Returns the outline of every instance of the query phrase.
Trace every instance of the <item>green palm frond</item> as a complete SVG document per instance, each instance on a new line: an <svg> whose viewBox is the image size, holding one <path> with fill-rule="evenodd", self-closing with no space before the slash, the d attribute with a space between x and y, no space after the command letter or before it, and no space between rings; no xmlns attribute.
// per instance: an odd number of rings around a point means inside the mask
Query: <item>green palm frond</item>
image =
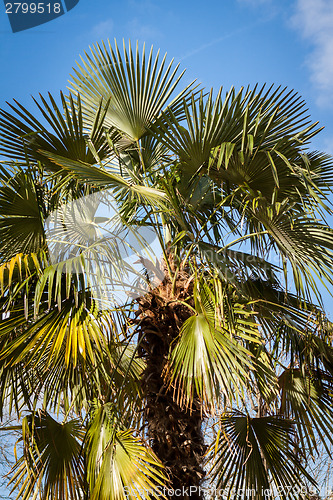
<svg viewBox="0 0 333 500"><path fill-rule="evenodd" d="M333 232L331 228L325 224L309 216L290 214L288 208L288 203L283 204L257 211L256 217L268 231L268 237L278 254L281 255L285 265L284 270L287 273L286 264L287 260L292 268L293 276L296 289L299 294L311 298L311 290L319 297L317 291L318 289L316 281L329 284L333 283L332 277L333 267L332 254L333 246Z"/></svg>
<svg viewBox="0 0 333 500"><path fill-rule="evenodd" d="M61 157L55 154L44 152L45 154L51 162L61 167L64 171L73 173L81 182L87 182L104 188L108 187L114 190L115 194L121 190L126 193L129 192L140 199L152 204L161 203L165 197L165 193L161 190L138 183L134 183L132 179L129 180L124 176L115 173L113 169L101 168L82 162L80 162Z"/></svg>
<svg viewBox="0 0 333 500"><path fill-rule="evenodd" d="M137 357L137 351L131 339L129 318L130 308L119 308L113 311L101 310L88 291L75 293L72 288L70 295L66 295L63 279L61 283L60 304L54 301L54 293L46 292L42 294L37 317L34 305L36 294L36 279L25 289L16 291L10 290L10 300L6 294L1 300L1 315L0 336L1 358L0 362L1 380L1 394L0 403L1 413L6 404L18 414L23 403L29 405L43 398L45 405L57 410L59 397L67 410L72 404L79 411L87 407L87 401L109 391L122 401L129 397L135 406L141 397L140 378L145 363Z"/></svg>
<svg viewBox="0 0 333 500"><path fill-rule="evenodd" d="M218 309L212 301L212 294L207 285L201 284L200 290L195 299L197 313L186 320L180 329L179 336L171 347L170 358L167 372L177 397L177 401L182 405L191 406L194 396L198 395L210 408L220 401L222 393L227 400L235 398L241 394L251 371L254 367L251 352L247 349L246 341L260 345L262 341L255 322L248 318L246 312L241 309L240 305L233 304L233 318L229 318L224 310L219 319ZM223 305L219 304L223 310Z"/></svg>
<svg viewBox="0 0 333 500"><path fill-rule="evenodd" d="M117 420L115 410L109 402L103 405L96 403L93 407L86 440L87 472L91 500L101 500L107 497L111 499L118 500L145 498L157 498L159 494L157 487L165 484L166 480L162 465L152 451L143 444L141 440L133 435L132 431L116 424Z"/></svg>
<svg viewBox="0 0 333 500"><path fill-rule="evenodd" d="M291 498L299 498L299 494L305 486L303 482L303 476L314 485L314 482L301 464L298 450L294 439L295 435L292 421L275 416L271 416L256 418L251 418L247 415L236 413L222 416L214 470L214 474L218 481L218 487L222 489L229 499L235 491L248 491L253 498L265 498L265 491L270 491L282 499Z"/></svg>
<svg viewBox="0 0 333 500"><path fill-rule="evenodd" d="M194 95L189 103L183 102L186 121L183 125L177 116L169 109L161 114L162 115L151 128L153 135L163 144L178 157L192 175L207 164L210 158L212 149L216 147L227 140L231 141L237 139L241 133L241 127L238 122L241 118L244 106L244 99L241 90L237 95L233 88L228 94L223 102L222 96L222 88L214 101L211 91L206 102L202 92L198 101Z"/></svg>
<svg viewBox="0 0 333 500"><path fill-rule="evenodd" d="M15 255L8 261L0 265L0 297L8 296L7 294L10 290L10 298L12 299L31 281L42 274L43 267L47 266L48 262L46 252L42 250L37 253L26 254L18 253Z"/></svg>
<svg viewBox="0 0 333 500"><path fill-rule="evenodd" d="M110 314L104 314L102 318L94 324L89 323L88 336L84 339L86 350L89 343L93 351L84 356L79 352L74 356L68 357L68 337L70 333L75 337L75 333L69 324L67 336L55 349L54 341L59 340L59 331L55 331L49 319L50 330L40 331L38 322L29 329L31 336L27 339L25 326L26 320L23 311L11 311L12 317L3 320L1 327L1 347L2 357L0 361L1 388L0 413L7 410L19 415L25 405L31 407L38 402L43 401L45 406L54 411L59 411L59 400L65 412L72 409L79 413L88 409L88 402L97 397L103 397L108 393L122 405L129 405L135 410L141 407L142 391L140 385L140 380L144 366L143 360L138 359L136 347L124 339ZM97 347L91 335L103 335L101 348ZM141 419L133 413L133 423ZM71 344L73 354L78 348ZM73 327L79 328L72 320ZM73 343L77 339L72 337Z"/></svg>
<svg viewBox="0 0 333 500"><path fill-rule="evenodd" d="M287 369L279 376L279 383L281 390L281 405L280 410L281 414L294 418L298 431L300 443L303 449L308 448L313 457L318 452L318 435L330 456L329 443L333 443L333 413L331 403L333 378L330 374L317 372L312 375L303 375L299 369Z"/></svg>
<svg viewBox="0 0 333 500"><path fill-rule="evenodd" d="M0 255L1 261L8 261L18 253L33 253L44 247L44 234L43 221L44 217L43 200L43 193L39 185L37 173L32 171L15 168L13 173L7 169L2 168L0 174L0 238L2 243Z"/></svg>
<svg viewBox="0 0 333 500"><path fill-rule="evenodd" d="M88 297L84 300L79 299L77 305L73 296L72 296L63 300L60 309L53 307L40 314L36 321L27 321L25 314L10 314L8 318L2 321L0 329L1 336L5 338L12 331L17 328L19 333L2 352L2 359L6 358L12 364L20 363L23 359L27 363L38 362L47 350L48 355L44 362L49 367L65 349L65 363L68 367L69 361L75 366L79 358L86 359L87 356L94 364L95 360L94 350L102 348L104 336L102 332L102 326L98 319L98 305L93 301L89 301Z"/></svg>
<svg viewBox="0 0 333 500"><path fill-rule="evenodd" d="M22 428L23 456L18 460L13 468L10 484L14 486L14 490L18 488L17 499L28 500L32 498L39 498L43 500L52 500L56 498L60 500L83 500L85 488L84 477L84 464L83 457L80 453L84 434L78 420L72 420L62 424L58 422L45 412L40 412L27 416L23 421Z"/></svg>
<svg viewBox="0 0 333 500"><path fill-rule="evenodd" d="M29 111L15 100L16 106L9 104L13 113L0 109L0 131L1 135L0 146L0 151L5 154L7 158L23 161L27 160L32 162L39 160L44 164L46 159L42 151L59 155L66 158L91 164L96 162L95 153L103 160L110 151L105 137L103 124L108 105L107 103L101 103L97 106L89 130L84 125L80 97L75 98L70 96L68 104L61 92L61 107L57 104L53 96L49 93L49 102L41 95L39 103L35 98L34 101L42 116L43 120L47 122L53 132L51 132ZM57 170L54 164L47 162L47 166L53 170Z"/></svg>
<svg viewBox="0 0 333 500"><path fill-rule="evenodd" d="M178 342L172 351L170 357L171 385L173 385L177 394L177 400L182 404L190 405L193 400L195 392L209 405L220 398L221 392L229 399L238 389L240 380L247 378L247 371L251 364L250 353L226 333L210 324L204 314L198 314L190 318L183 324Z"/></svg>
<svg viewBox="0 0 333 500"><path fill-rule="evenodd" d="M123 141L124 145L138 140L146 134L151 124L167 104L178 117L182 112L182 100L188 96L193 89L192 84L185 88L170 102L183 74L177 75L179 65L172 69L172 62L166 67L166 55L159 64L159 52L154 59L152 47L146 62L145 46L140 59L138 43L134 52L130 44L127 50L124 42L123 58L115 41L115 50L108 41L108 46L96 44L90 50L91 54L86 54L72 76L71 91L80 94L87 122L91 123L91 115L96 109L102 99L107 102L110 98L110 104L105 119L105 126L111 129L115 129L123 134Z"/></svg>
<svg viewBox="0 0 333 500"><path fill-rule="evenodd" d="M290 363L291 367L299 369L304 373L313 373L316 379L318 369L333 374L332 323L318 306L290 292L286 292L278 283L274 283L256 278L250 279L243 283L243 292L252 305L256 320L263 332L263 336L268 342L272 342L270 349L270 357L274 360L283 360L282 367Z"/></svg>
<svg viewBox="0 0 333 500"><path fill-rule="evenodd" d="M257 155L261 150L269 152L276 149L287 141L289 150L292 144L297 153L299 144L305 145L318 130L314 130L316 124L310 125L304 104L300 97L294 92L288 92L284 89L272 87L266 91L265 86L260 89L254 88L253 91L241 89L237 94L232 87L223 100L221 88L215 100L210 92L207 101L202 94L199 100L192 99L191 103L184 103L184 111L186 118L184 126L179 123L179 119L168 111L162 117L152 128L153 134L174 153L195 173L199 168L209 172L214 178L223 178L224 172L233 176L233 168L229 163L232 157L238 157L244 171L243 178L239 178L237 184L250 180L244 175L246 169L250 168L251 158ZM271 180L276 180L275 171L272 179L272 165L268 162L271 173ZM260 176L260 169L253 164Z"/></svg>

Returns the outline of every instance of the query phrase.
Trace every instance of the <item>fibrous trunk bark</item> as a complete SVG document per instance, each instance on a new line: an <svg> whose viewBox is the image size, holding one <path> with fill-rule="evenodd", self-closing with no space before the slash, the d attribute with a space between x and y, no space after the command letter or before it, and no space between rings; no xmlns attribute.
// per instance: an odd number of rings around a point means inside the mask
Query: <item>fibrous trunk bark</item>
<svg viewBox="0 0 333 500"><path fill-rule="evenodd" d="M166 277L161 285L151 292L138 300L139 308L137 321L140 325L140 354L146 361L146 368L142 378L142 385L146 403L145 419L147 424L147 432L151 447L165 466L171 491L165 490L165 497L170 498L181 498L202 499L203 495L200 487L205 474L203 467L203 459L205 451L204 439L201 431L202 421L201 405L197 399L193 402L191 410L179 406L175 399L173 389L168 384L164 377L164 372L171 343L177 338L180 329L185 320L193 314L187 306L179 303L191 294L191 288L186 273L180 273L173 294L170 280Z"/></svg>

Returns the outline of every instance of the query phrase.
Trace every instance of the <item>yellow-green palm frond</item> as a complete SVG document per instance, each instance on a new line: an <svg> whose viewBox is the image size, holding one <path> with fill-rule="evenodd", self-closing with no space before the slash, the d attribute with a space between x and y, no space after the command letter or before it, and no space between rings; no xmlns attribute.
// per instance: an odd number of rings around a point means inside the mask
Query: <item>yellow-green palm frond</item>
<svg viewBox="0 0 333 500"><path fill-rule="evenodd" d="M107 497L113 500L124 500L128 497L132 500L140 498L158 498L160 493L157 487L166 485L166 477L161 463L154 454L130 429L126 429L117 418L117 414L111 403L101 404L96 402L92 409L91 417L87 432L86 444L87 466L87 475L90 492L90 499L95 500L101 500Z"/></svg>

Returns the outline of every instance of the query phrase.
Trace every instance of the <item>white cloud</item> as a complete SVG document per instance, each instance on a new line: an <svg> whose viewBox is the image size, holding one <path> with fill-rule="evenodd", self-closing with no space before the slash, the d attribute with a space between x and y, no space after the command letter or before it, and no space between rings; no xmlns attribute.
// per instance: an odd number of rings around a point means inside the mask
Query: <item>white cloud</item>
<svg viewBox="0 0 333 500"><path fill-rule="evenodd" d="M333 4L332 0L297 0L295 8L295 13L291 20L293 27L299 31L304 38L309 41L312 46L312 51L306 61L311 73L311 79L313 83L317 88L319 92L317 102L320 105L333 104Z"/></svg>

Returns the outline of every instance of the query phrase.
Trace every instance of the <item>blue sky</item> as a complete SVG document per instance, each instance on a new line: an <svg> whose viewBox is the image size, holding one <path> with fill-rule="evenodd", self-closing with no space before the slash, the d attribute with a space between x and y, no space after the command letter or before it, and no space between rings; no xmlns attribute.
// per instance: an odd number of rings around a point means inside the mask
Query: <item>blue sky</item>
<svg viewBox="0 0 333 500"><path fill-rule="evenodd" d="M197 0L170 0L166 3L159 0L80 0L77 6L64 15L46 24L21 32L13 34L2 3L0 15L1 106L8 100L15 98L30 109L34 109L30 95L45 94L49 91L56 94L60 89L66 90L67 80L76 61L90 45L97 41L116 38L119 43L124 39L152 44L187 69L184 84L196 79L205 87L218 89L222 85L226 88L268 83L273 83L297 90L307 102L312 119L326 127L313 142L313 147L333 154L333 0L207 0L205 4ZM333 301L327 298L326 303L332 305Z"/></svg>
<svg viewBox="0 0 333 500"><path fill-rule="evenodd" d="M53 93L66 88L67 80L75 61L94 42L109 38L137 40L159 48L180 63L182 68L187 68L186 80L190 81L195 78L206 87L254 85L256 83L274 83L296 89L306 100L312 117L326 127L313 145L333 154L333 2L328 0L224 0L203 2L196 0L170 0L166 3L159 0L125 0L118 2L111 0L80 0L77 6L63 16L41 26L17 33L12 33L2 4L0 14L1 102L15 98L24 104L30 105L30 96L49 91Z"/></svg>
<svg viewBox="0 0 333 500"><path fill-rule="evenodd" d="M186 77L188 81L196 78L206 87L253 85L257 82L276 83L296 89L306 100L313 120L319 120L326 128L315 141L314 146L333 153L333 2L329 0L209 0L205 3L197 0L170 0L166 3L159 0L125 0L121 2L112 0L80 0L77 6L63 16L41 26L17 33L12 33L3 5L0 6L1 103L14 98L30 106L31 96L49 91L53 93L66 88L67 79L76 60L94 42L109 38L138 40L154 46L180 62L182 68L187 68Z"/></svg>

